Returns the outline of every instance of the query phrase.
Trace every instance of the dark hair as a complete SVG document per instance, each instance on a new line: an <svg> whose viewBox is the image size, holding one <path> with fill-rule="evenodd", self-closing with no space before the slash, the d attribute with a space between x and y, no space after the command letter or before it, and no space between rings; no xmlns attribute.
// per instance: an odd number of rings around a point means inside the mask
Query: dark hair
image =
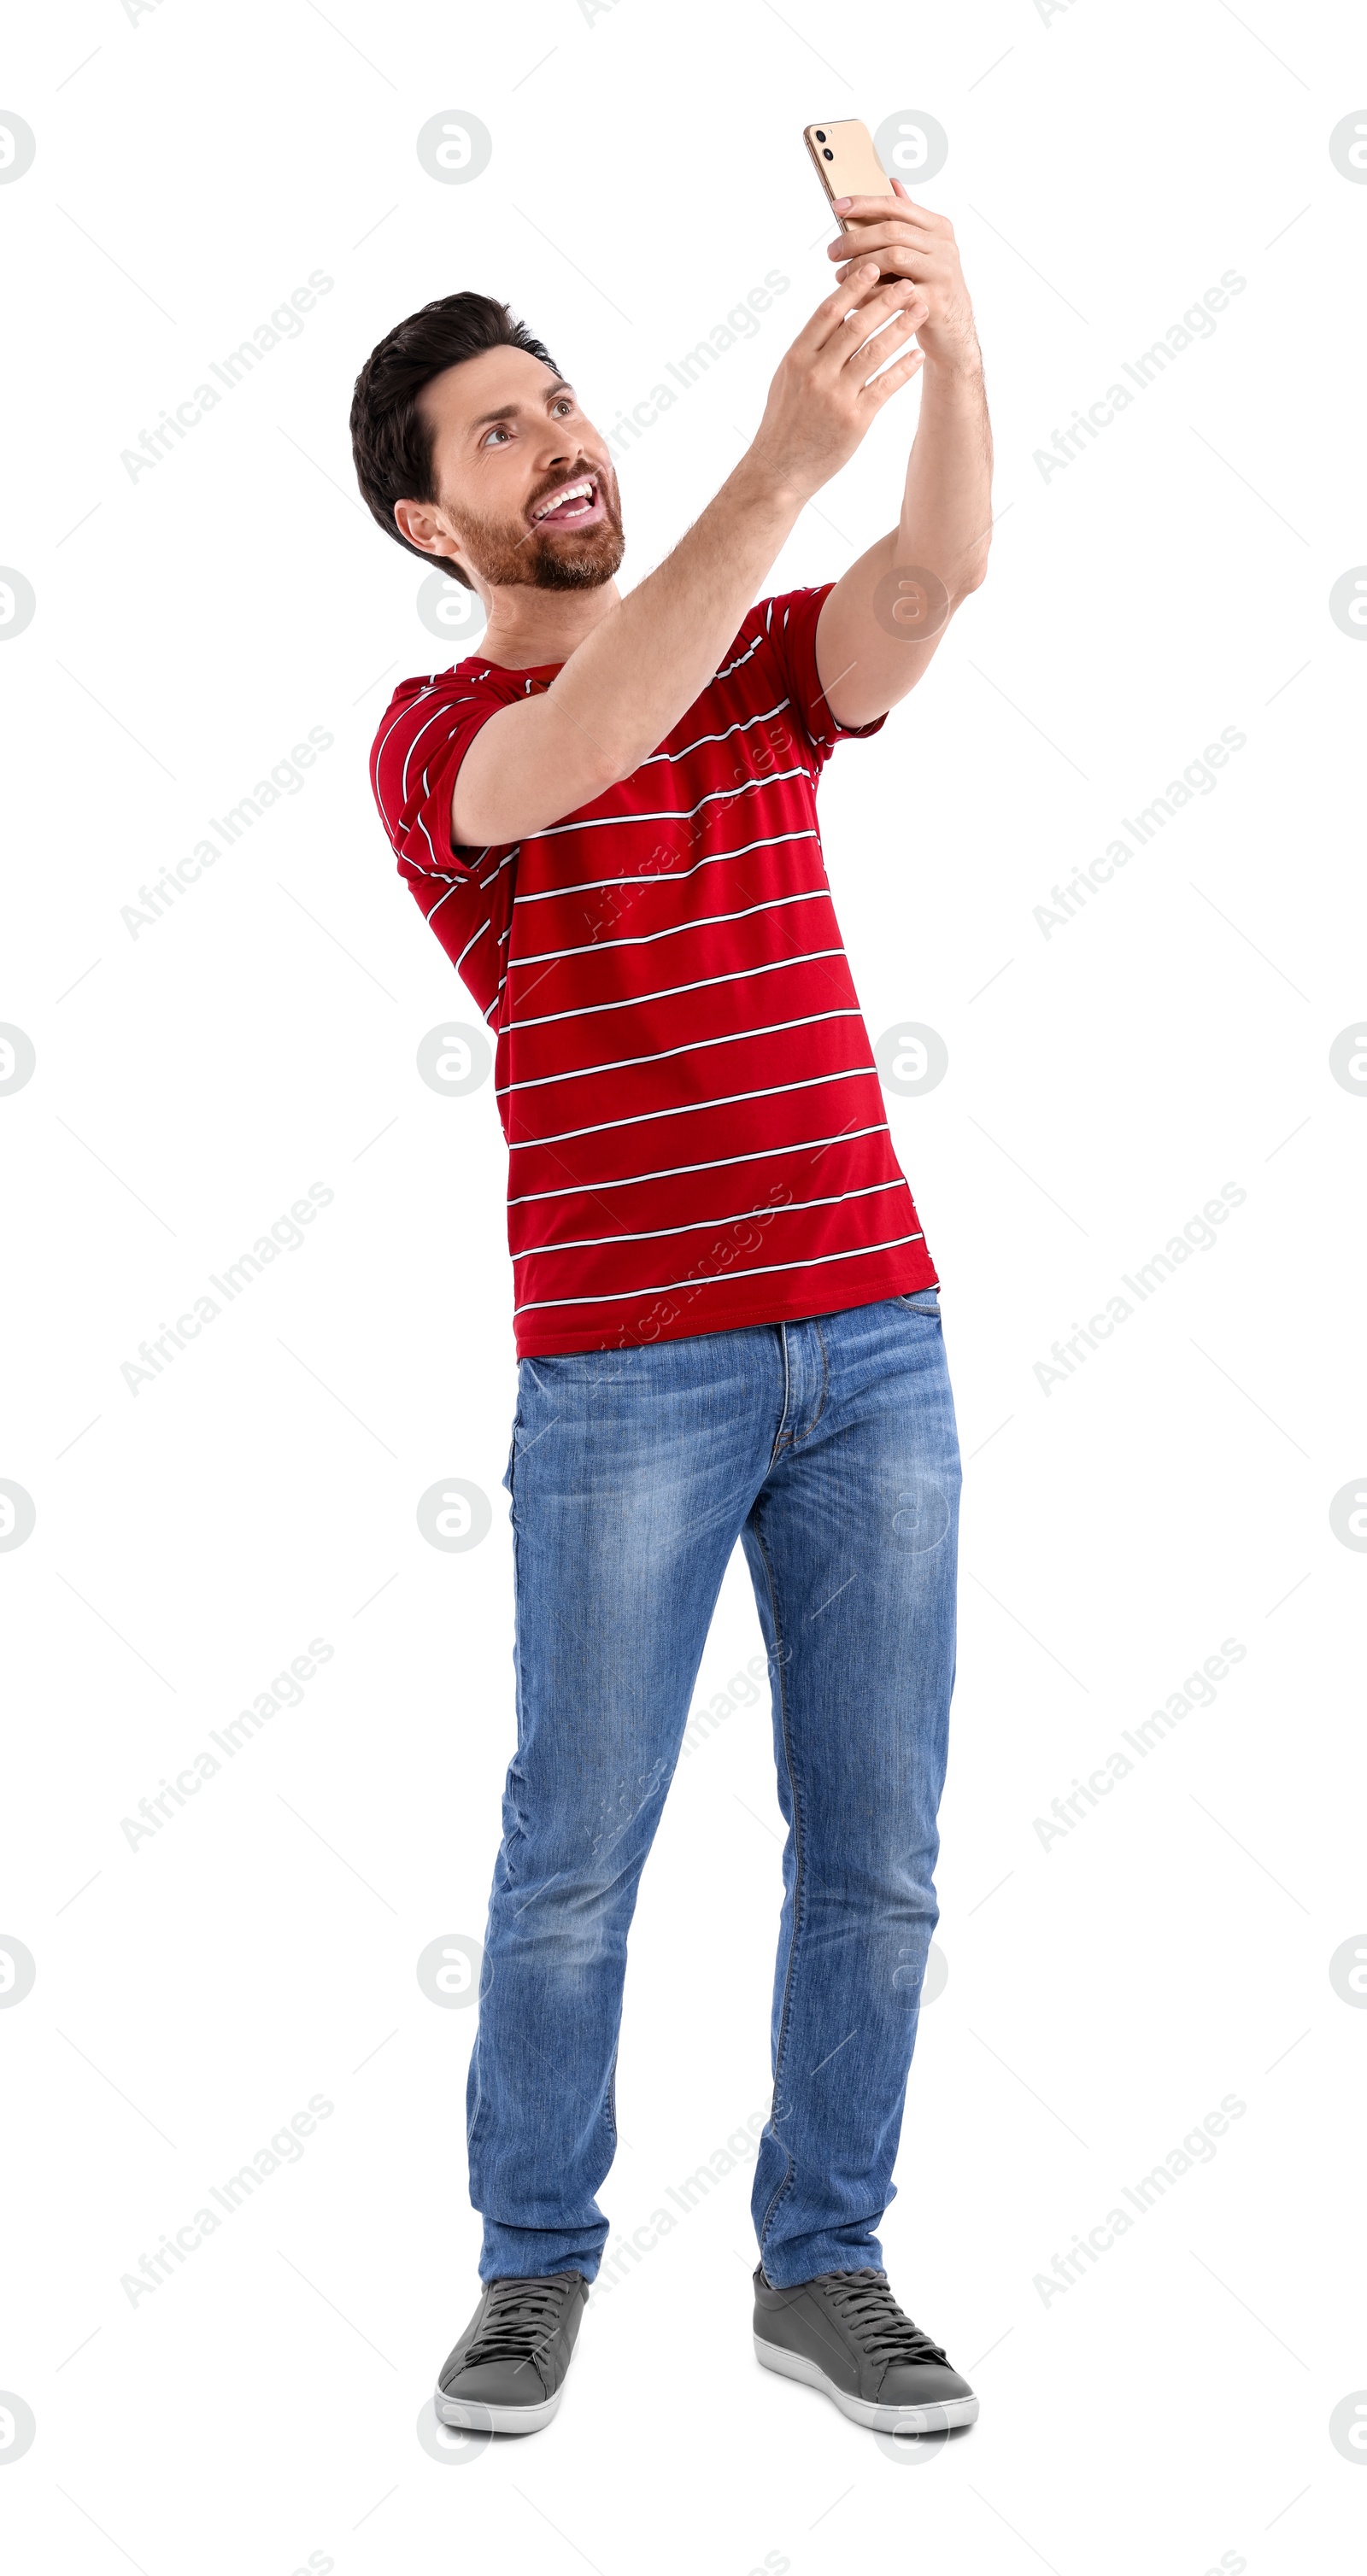
<svg viewBox="0 0 1367 2576"><path fill-rule="evenodd" d="M361 494L385 534L429 565L440 559L445 570L469 589L474 585L454 561L435 558L403 536L394 517L394 503L403 498L429 502L437 500L433 471L434 432L420 412L418 398L425 386L450 367L501 346L522 349L559 374L545 347L500 300L468 290L434 300L392 329L370 354L356 380L350 418L354 462Z"/></svg>

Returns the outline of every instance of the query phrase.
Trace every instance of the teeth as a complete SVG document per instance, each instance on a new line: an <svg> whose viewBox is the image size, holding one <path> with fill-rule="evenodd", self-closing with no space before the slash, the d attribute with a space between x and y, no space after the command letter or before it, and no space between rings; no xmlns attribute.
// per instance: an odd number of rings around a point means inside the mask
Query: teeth
<svg viewBox="0 0 1367 2576"><path fill-rule="evenodd" d="M592 498L594 486L591 480L584 480L556 492L535 511L534 518L538 520L564 505L568 500L578 497Z"/></svg>

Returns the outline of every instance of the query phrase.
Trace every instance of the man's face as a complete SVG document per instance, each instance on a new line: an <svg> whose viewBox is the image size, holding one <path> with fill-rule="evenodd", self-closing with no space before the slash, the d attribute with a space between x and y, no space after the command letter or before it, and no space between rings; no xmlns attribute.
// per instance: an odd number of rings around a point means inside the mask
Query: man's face
<svg viewBox="0 0 1367 2576"><path fill-rule="evenodd" d="M428 543L433 535L453 535L459 542L461 562L487 586L526 585L549 589L595 588L611 580L621 564L624 547L617 480L603 440L579 409L572 389L526 351L501 347L449 368L424 389L418 405L434 430L433 471L439 499L436 505L399 505L413 514L406 532Z"/></svg>

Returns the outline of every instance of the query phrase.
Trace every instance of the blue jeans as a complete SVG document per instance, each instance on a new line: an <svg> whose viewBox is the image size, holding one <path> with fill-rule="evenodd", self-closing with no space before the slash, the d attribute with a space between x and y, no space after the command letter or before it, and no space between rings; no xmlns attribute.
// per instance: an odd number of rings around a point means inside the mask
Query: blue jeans
<svg viewBox="0 0 1367 2576"><path fill-rule="evenodd" d="M737 1538L749 1564L770 1665L778 1797L787 1828L771 2034L774 2100L760 2143L751 2206L766 2276L778 2287L882 2260L876 2229L890 2198L929 1939L939 1916L933 1881L953 1679L959 1451L936 1290L809 1319L609 1351L522 1360L509 1472L516 1578L517 1750L508 1771L467 2100L471 2201L485 2216L481 2279L576 2270L593 2279L609 2228L595 2198L616 2151L614 2079L628 1936L639 1880L670 1787L715 1602Z"/></svg>

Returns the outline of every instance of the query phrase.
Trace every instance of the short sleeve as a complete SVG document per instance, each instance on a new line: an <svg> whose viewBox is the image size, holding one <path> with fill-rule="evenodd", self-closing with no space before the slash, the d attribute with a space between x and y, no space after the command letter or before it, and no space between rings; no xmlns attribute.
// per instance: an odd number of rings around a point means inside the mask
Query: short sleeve
<svg viewBox="0 0 1367 2576"><path fill-rule="evenodd" d="M839 740L864 738L876 734L886 722L886 713L861 726L844 726L835 718L827 702L818 673L816 651L816 629L822 607L835 584L829 583L762 601L754 614L761 619L762 649L776 669L796 717L823 765Z"/></svg>
<svg viewBox="0 0 1367 2576"><path fill-rule="evenodd" d="M371 758L371 781L379 814L399 862L400 872L411 881L426 878L449 884L456 877L470 874L482 852L454 847L450 835L451 800L461 763L483 725L505 705L502 696L455 671L430 681L405 683L392 701L377 735Z"/></svg>

